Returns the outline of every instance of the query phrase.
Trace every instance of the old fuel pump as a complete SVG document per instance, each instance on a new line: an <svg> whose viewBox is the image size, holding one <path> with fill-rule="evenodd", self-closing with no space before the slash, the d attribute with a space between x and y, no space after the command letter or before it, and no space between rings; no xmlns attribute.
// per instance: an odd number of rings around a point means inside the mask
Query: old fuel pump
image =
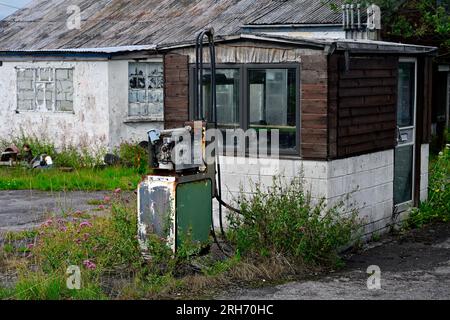
<svg viewBox="0 0 450 320"><path fill-rule="evenodd" d="M205 119L202 100L204 67L203 60L203 46L205 35L208 39L211 59L211 85L214 89L211 95L214 117L217 121L216 109L215 78L215 60L214 29L206 29L197 35L196 53L195 102L196 106L195 121L186 123L184 128L180 128L169 130L152 130L148 131L150 166L153 173L145 178L138 186L138 238L145 257L152 257L148 249L148 241L151 234L165 239L175 253L184 239L202 244L208 244L210 232L214 232L213 221L213 199L217 198L216 177L216 161L206 161L206 132L208 125Z"/></svg>

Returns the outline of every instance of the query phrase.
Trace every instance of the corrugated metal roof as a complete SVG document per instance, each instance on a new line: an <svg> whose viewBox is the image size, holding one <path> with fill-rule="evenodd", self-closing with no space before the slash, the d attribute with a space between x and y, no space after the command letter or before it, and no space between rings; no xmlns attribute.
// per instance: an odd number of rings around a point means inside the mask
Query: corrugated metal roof
<svg viewBox="0 0 450 320"><path fill-rule="evenodd" d="M249 25L260 25L283 24L342 24L342 14L340 10L332 10L332 5L336 5L339 9L343 2L342 0L291 0L287 1L273 1L254 15L254 19L248 22Z"/></svg>
<svg viewBox="0 0 450 320"><path fill-rule="evenodd" d="M285 1L265 0L117 0L34 0L28 6L3 20L0 24L0 49L17 50L30 50L76 48L96 48L174 43L194 39L196 33L207 26L214 26L217 35L239 34L243 25L255 23L277 24L282 23L340 23L340 14L332 11L328 2L342 2L338 0L289 0ZM82 21L80 30L69 30L66 25L69 15L66 10L73 5L80 7Z"/></svg>

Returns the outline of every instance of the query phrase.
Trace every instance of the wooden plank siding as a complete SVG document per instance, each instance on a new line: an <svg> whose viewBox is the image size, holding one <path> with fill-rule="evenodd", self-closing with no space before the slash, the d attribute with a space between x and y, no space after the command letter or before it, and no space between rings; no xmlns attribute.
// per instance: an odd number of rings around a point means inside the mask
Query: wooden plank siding
<svg viewBox="0 0 450 320"><path fill-rule="evenodd" d="M189 121L189 78L188 61L189 57L185 55L173 54L167 54L164 58L164 114L165 128L169 129L171 128L184 127L185 122Z"/></svg>
<svg viewBox="0 0 450 320"><path fill-rule="evenodd" d="M350 57L348 67L343 55L334 54L329 59L329 89L328 93L329 99L328 107L329 111L329 119L328 154L329 158L342 158L391 149L396 146L396 112L398 81L398 57L390 56L360 56Z"/></svg>
<svg viewBox="0 0 450 320"><path fill-rule="evenodd" d="M328 152L328 67L327 55L306 55L302 57L301 74L301 95L300 99L301 119L301 154L303 159L313 159L326 160Z"/></svg>

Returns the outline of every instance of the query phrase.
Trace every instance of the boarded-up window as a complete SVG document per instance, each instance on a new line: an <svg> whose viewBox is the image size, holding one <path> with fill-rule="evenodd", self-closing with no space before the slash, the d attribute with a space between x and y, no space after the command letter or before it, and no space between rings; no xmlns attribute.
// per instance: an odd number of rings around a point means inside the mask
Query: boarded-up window
<svg viewBox="0 0 450 320"><path fill-rule="evenodd" d="M32 111L47 112L51 111L58 112L73 112L73 94L74 90L73 81L73 69L65 68L17 68L17 111Z"/></svg>
<svg viewBox="0 0 450 320"><path fill-rule="evenodd" d="M146 62L142 63L129 63L129 116L142 116L162 119L164 116L163 108L164 102L164 95L163 84L164 80L162 63L151 63Z"/></svg>

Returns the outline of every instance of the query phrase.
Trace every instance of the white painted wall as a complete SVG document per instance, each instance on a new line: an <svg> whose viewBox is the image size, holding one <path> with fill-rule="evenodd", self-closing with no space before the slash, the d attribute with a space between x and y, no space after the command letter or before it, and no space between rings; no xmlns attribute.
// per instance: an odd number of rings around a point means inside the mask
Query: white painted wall
<svg viewBox="0 0 450 320"><path fill-rule="evenodd" d="M429 144L425 144L421 146L421 167L420 188L420 201L424 202L428 200L428 196L429 176L429 157L430 151Z"/></svg>
<svg viewBox="0 0 450 320"><path fill-rule="evenodd" d="M365 231L367 233L387 231L386 227L392 222L393 212L394 151L390 150L351 158L333 161L271 160L271 166L260 165L255 158L244 164L240 164L231 158L221 157L222 171L223 198L228 202L234 204L241 189L251 195L251 183L260 182L266 186L272 185L273 175L280 175L289 179L303 176L307 187L315 201L324 197L330 205L343 200L348 213L353 209L359 209L360 216L366 226ZM215 204L216 226L218 221L218 213L217 204ZM347 200L349 193L351 197Z"/></svg>
<svg viewBox="0 0 450 320"><path fill-rule="evenodd" d="M57 146L71 145L83 147L89 147L94 151L102 147L113 148L126 141L147 141L147 131L154 128L163 129L162 119L152 119L157 121L140 121L133 118L134 122L130 122L128 116L128 61L102 61L64 62L60 61L38 62L4 62L0 70L0 139L8 140L12 136L17 136L22 132L28 135L42 135L54 141ZM70 113L36 112L24 112L16 113L17 105L16 67L29 68L44 67L67 68L74 68L74 112Z"/></svg>
<svg viewBox="0 0 450 320"><path fill-rule="evenodd" d="M392 223L393 211L394 205L393 201L394 169L394 150L379 152L345 159L333 161L329 163L328 186L327 198L330 203L334 203L351 193L350 199L345 203L348 209L357 209L366 226L365 232L368 234L373 232L382 233L386 231L385 227Z"/></svg>
<svg viewBox="0 0 450 320"><path fill-rule="evenodd" d="M109 84L110 127L110 147L114 147L119 145L123 142L135 142L148 141L147 132L153 129L164 129L163 119L157 118L133 119L128 117L128 88L129 84L128 73L128 65L129 61L125 60L109 61L109 70L108 74Z"/></svg>
<svg viewBox="0 0 450 320"><path fill-rule="evenodd" d="M0 139L7 139L12 135L18 135L22 132L26 134L43 135L51 139L59 146L70 144L95 148L99 146L103 146L108 143L109 135L108 92L108 62L100 62L4 62L0 70ZM24 112L16 113L17 106L16 67L28 68L41 67L74 68L74 113L35 112Z"/></svg>

